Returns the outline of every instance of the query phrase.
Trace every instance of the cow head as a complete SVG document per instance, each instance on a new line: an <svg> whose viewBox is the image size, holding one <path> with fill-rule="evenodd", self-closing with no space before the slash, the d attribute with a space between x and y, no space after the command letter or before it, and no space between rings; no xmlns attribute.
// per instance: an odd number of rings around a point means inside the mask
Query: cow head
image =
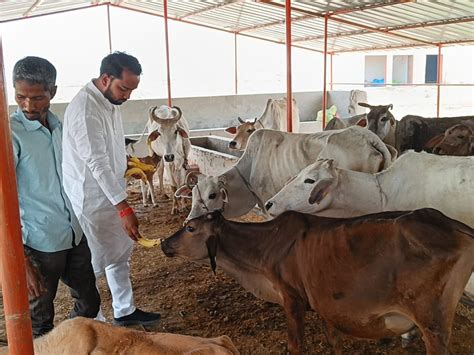
<svg viewBox="0 0 474 355"><path fill-rule="evenodd" d="M255 125L257 121L257 116L253 122L249 121L245 121L238 117L238 121L240 122L240 125L227 128L226 131L227 132L234 135L233 139L229 143L229 148L236 150L245 150L247 143L250 136L256 129Z"/></svg>
<svg viewBox="0 0 474 355"><path fill-rule="evenodd" d="M361 106L371 109L367 115L367 128L379 136L380 139L383 140L388 136L391 131L395 129L396 121L394 117L390 111L393 107L393 104L387 105L382 105L376 106L370 105L366 103L357 103Z"/></svg>
<svg viewBox="0 0 474 355"><path fill-rule="evenodd" d="M219 211L214 211L188 221L182 228L171 236L162 241L161 246L162 250L166 256L171 257L178 256L195 262L206 263L208 258L214 273L216 268L216 264L215 259L219 241L220 231L220 227L225 220Z"/></svg>
<svg viewBox="0 0 474 355"><path fill-rule="evenodd" d="M467 155L471 155L473 150L474 144L474 134L470 127L462 124L458 124L451 127L446 130L444 136L438 144L433 148L433 153L441 155L461 155L465 156Z"/></svg>
<svg viewBox="0 0 474 355"><path fill-rule="evenodd" d="M292 179L274 196L266 202L265 209L270 216L274 217L288 210L292 210L305 213L314 213L326 209L331 203L333 197L331 193L332 189L337 185L338 177L334 161L330 159L324 159L310 165L301 171L296 177Z"/></svg>
<svg viewBox="0 0 474 355"><path fill-rule="evenodd" d="M226 187L226 182L224 177L207 176L202 174L189 174L186 178L186 185L179 188L176 192L176 197L192 198L192 205L191 210L186 220L187 221L215 210L225 210L225 205L228 201L228 195ZM194 184L189 180L194 176L197 178Z"/></svg>
<svg viewBox="0 0 474 355"><path fill-rule="evenodd" d="M155 138L151 145L156 154L162 156L166 162L173 162L175 158L176 154L182 154L182 147L183 143L182 139L189 139L188 132L178 123L182 116L181 110L177 107L170 107L163 104L160 108L152 107L149 110L149 115L150 123L152 128L151 131L159 136L159 140Z"/></svg>

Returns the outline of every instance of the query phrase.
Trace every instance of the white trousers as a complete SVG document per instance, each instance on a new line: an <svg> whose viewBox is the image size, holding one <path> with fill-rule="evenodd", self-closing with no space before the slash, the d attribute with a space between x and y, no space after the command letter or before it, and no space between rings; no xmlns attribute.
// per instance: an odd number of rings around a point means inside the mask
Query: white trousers
<svg viewBox="0 0 474 355"><path fill-rule="evenodd" d="M105 269L105 275L111 293L114 318L122 317L133 313L135 310L132 287L129 275L130 268L128 260L108 265ZM97 320L106 321L101 308L96 318ZM101 276L104 272L96 273L96 277Z"/></svg>

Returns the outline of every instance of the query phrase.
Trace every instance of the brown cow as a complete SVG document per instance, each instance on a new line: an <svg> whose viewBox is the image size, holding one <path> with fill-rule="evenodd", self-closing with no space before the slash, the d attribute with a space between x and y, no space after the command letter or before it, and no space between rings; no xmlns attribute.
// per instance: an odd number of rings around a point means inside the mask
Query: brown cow
<svg viewBox="0 0 474 355"><path fill-rule="evenodd" d="M444 134L432 138L425 146L425 150L430 150L435 154L441 155L464 156L474 155L474 132L469 126L462 124L457 124L447 129Z"/></svg>
<svg viewBox="0 0 474 355"><path fill-rule="evenodd" d="M121 327L117 327L98 321L80 317L63 322L48 334L34 341L35 355L66 354L84 355L91 354L113 354L142 355L146 354L167 355L180 355L184 354L203 355L235 355L240 354L228 336L221 336L214 338L205 338L166 333L145 332ZM6 354L9 348L0 348L0 354Z"/></svg>
<svg viewBox="0 0 474 355"><path fill-rule="evenodd" d="M474 267L474 230L468 226L450 218L433 209L421 209L416 211L387 212L346 219L325 218L291 211L282 214L274 220L262 223L239 223L226 220L216 211L192 220L172 236L162 242L162 249L166 256L179 256L201 263L209 262L214 270L217 265L240 282L242 286L262 299L283 305L288 323L288 349L291 354L300 354L303 348L304 314L308 308L316 310L325 321L329 340L337 354L341 354L341 342L338 332L361 338L378 338L394 336L407 332L416 325L422 333L427 353L431 355L448 354L448 345L456 307Z"/></svg>

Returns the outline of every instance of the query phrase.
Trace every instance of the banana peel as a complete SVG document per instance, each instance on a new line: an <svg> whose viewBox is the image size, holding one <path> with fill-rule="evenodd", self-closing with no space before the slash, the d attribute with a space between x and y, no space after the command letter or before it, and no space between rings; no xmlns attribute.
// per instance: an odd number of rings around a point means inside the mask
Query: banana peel
<svg viewBox="0 0 474 355"><path fill-rule="evenodd" d="M141 162L137 157L129 157L127 164L130 168L137 168L141 169L144 173L151 172L149 173L154 173L156 170L156 168L152 165Z"/></svg>
<svg viewBox="0 0 474 355"><path fill-rule="evenodd" d="M152 248L160 245L161 244L161 240L159 239L150 239L142 237L141 237L137 239L137 242L141 245L147 248Z"/></svg>

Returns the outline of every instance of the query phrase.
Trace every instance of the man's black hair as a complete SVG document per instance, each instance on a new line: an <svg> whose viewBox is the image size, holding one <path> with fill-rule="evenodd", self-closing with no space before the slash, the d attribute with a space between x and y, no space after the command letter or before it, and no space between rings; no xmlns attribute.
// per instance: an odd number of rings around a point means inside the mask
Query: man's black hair
<svg viewBox="0 0 474 355"><path fill-rule="evenodd" d="M27 56L16 63L13 70L13 86L19 81L25 81L30 85L43 84L44 89L52 93L55 86L57 72L54 66L47 60L43 58L32 56Z"/></svg>
<svg viewBox="0 0 474 355"><path fill-rule="evenodd" d="M111 54L110 54L103 59L101 63L100 71L100 75L105 74L113 76L121 80L122 76L123 70L126 69L136 75L141 75L142 71L141 65L136 58L130 55L123 52L117 51Z"/></svg>

